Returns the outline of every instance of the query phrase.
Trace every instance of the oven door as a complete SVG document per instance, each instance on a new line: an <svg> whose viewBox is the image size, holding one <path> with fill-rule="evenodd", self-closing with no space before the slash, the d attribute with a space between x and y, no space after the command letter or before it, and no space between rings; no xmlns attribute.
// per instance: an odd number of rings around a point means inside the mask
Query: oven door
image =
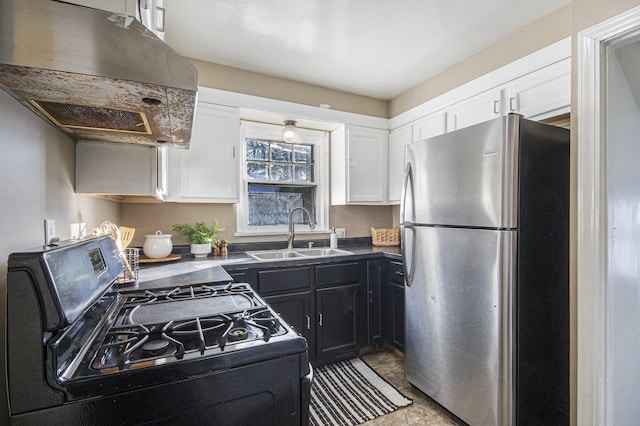
<svg viewBox="0 0 640 426"><path fill-rule="evenodd" d="M308 370L302 371L301 366L309 366L306 354L296 354L225 370L212 372L206 375L158 386L149 387L91 400L85 400L11 417L12 424L38 425L45 424L114 424L129 425L147 423L158 425L195 425L222 424L245 425L307 425L312 373Z"/></svg>

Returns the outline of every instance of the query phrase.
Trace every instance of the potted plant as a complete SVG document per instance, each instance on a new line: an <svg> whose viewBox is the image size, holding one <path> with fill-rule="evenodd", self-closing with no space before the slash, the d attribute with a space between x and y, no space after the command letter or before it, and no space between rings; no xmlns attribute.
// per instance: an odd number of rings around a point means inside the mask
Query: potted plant
<svg viewBox="0 0 640 426"><path fill-rule="evenodd" d="M191 247L191 253L196 257L206 257L212 251L212 244L217 244L216 236L218 232L224 231L224 229L219 227L218 221L214 220L212 225L209 226L203 222L199 222L194 225L186 224L178 224L173 226L173 230L184 236Z"/></svg>

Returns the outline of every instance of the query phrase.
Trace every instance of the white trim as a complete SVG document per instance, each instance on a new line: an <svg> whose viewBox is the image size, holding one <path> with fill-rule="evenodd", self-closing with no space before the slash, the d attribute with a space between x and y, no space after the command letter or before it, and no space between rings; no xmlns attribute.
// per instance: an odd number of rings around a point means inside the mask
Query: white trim
<svg viewBox="0 0 640 426"><path fill-rule="evenodd" d="M316 121L325 122L325 126L320 129L331 131L343 124L351 124L366 127L388 130L389 119L317 107L239 93L199 86L198 101L207 102L241 108L241 119L250 118L242 115L242 109L262 111L298 119L306 119Z"/></svg>
<svg viewBox="0 0 640 426"><path fill-rule="evenodd" d="M607 234L606 215L607 209L605 148L606 142L604 130L606 122L606 106L603 92L606 82L602 72L605 59L603 55L604 43L608 40L640 26L640 7L637 7L578 33L578 139L576 145L578 150L577 229L578 234L577 263L577 425L606 425L609 418L607 408L613 395L607 394L607 311L608 284L607 279Z"/></svg>
<svg viewBox="0 0 640 426"><path fill-rule="evenodd" d="M389 121L389 129L394 129L461 101L475 95L494 88L527 74L565 59L571 57L571 38L567 37L542 49L497 69L426 102L398 115L393 117Z"/></svg>

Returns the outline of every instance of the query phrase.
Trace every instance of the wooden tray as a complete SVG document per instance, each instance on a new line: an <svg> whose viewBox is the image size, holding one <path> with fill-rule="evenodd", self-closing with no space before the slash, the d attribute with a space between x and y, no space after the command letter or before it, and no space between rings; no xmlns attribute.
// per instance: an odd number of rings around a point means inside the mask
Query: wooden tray
<svg viewBox="0 0 640 426"><path fill-rule="evenodd" d="M140 255L139 258L139 263L155 263L168 262L177 260L181 258L181 255L177 254L170 254L169 256L162 258L150 258L144 255Z"/></svg>

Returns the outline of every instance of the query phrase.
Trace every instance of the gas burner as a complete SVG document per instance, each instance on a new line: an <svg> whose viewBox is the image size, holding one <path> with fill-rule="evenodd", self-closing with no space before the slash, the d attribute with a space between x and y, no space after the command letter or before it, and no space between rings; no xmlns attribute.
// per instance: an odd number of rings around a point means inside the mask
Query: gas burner
<svg viewBox="0 0 640 426"><path fill-rule="evenodd" d="M163 289L146 290L143 294L128 296L127 305L134 305L152 303L162 301L193 299L204 298L221 295L240 294L247 293L248 287L242 284L230 283L224 287L218 288L206 284L183 287L177 287L171 290Z"/></svg>
<svg viewBox="0 0 640 426"><path fill-rule="evenodd" d="M165 359L182 359L186 353L199 353L203 355L209 350L226 351L230 345L246 342L268 342L272 336L286 333L277 316L259 299L247 284L231 284L224 286L199 285L166 289L158 289L127 295L122 305L116 321L104 338L92 363L94 369L118 369L133 368L144 365L143 361Z"/></svg>
<svg viewBox="0 0 640 426"><path fill-rule="evenodd" d="M228 335L228 340L231 341L236 341L243 340L247 339L249 332L248 328L242 327L235 327L231 329L230 328Z"/></svg>
<svg viewBox="0 0 640 426"><path fill-rule="evenodd" d="M142 345L142 349L146 354L153 355L157 355L167 348L169 346L170 342L166 340L149 340Z"/></svg>

